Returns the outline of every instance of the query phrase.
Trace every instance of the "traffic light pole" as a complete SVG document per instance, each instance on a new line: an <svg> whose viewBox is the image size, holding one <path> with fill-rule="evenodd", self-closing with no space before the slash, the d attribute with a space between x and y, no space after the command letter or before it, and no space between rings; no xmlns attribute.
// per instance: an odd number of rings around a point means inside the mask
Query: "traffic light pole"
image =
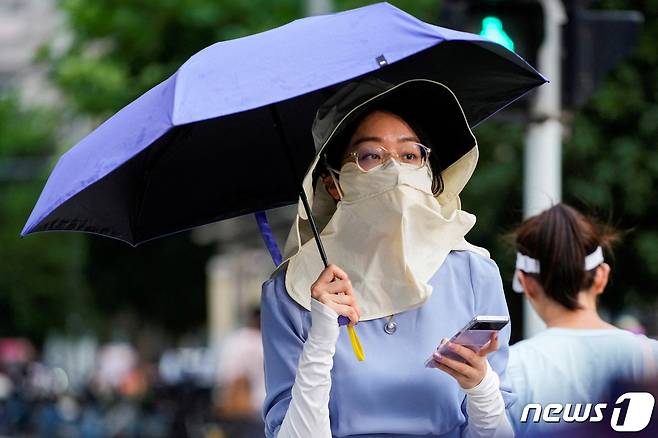
<svg viewBox="0 0 658 438"><path fill-rule="evenodd" d="M550 79L551 83L539 88L531 107L531 119L527 129L525 140L524 173L524 217L535 215L548 208L561 200L561 143L562 133L561 110L561 62L562 26L566 21L566 14L561 0L541 0L544 16L544 39L538 51L538 69ZM543 329L544 325L526 298L524 302L523 320L524 338L530 337Z"/></svg>

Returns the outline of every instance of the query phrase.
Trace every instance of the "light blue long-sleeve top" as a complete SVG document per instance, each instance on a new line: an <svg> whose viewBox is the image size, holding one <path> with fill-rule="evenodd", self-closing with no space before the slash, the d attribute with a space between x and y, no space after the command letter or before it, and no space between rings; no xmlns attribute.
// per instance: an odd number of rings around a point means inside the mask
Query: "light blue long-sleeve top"
<svg viewBox="0 0 658 438"><path fill-rule="evenodd" d="M517 437L533 437L540 433L557 433L565 426L564 422L547 423L542 420L537 423L532 421L520 422L523 410L528 403L536 403L544 407L550 403L571 404L573 410L576 403L586 404L609 401L611 385L619 381L634 382L640 381L646 376L655 376L658 362L658 342L643 335L637 335L621 329L586 329L548 328L529 339L518 342L511 347L508 375L518 399L509 412L511 422ZM532 419L536 410L531 410L528 417Z"/></svg>
<svg viewBox="0 0 658 438"><path fill-rule="evenodd" d="M336 437L381 438L428 437L459 437L468 422L465 405L465 395L454 378L437 369L424 367L424 362L433 352L442 338L452 336L476 315L509 315L498 268L491 259L471 252L452 251L430 280L434 292L422 306L394 315L397 331L390 336L383 329L387 318L359 322L355 327L365 353L365 361L357 362L346 328L341 329L334 358L329 406L332 435ZM267 438L276 437L289 405L299 359L311 322L310 313L291 299L285 288L285 277L283 272L264 283L262 291L261 316L265 364L266 398L263 409ZM509 324L499 335L500 349L488 356L489 362L501 379L501 392L507 408L515 400L506 373L510 328Z"/></svg>

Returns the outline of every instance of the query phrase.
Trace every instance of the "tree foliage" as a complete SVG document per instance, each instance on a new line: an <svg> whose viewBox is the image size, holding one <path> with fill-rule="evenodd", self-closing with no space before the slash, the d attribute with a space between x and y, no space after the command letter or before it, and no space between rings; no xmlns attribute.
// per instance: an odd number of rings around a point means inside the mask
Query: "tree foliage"
<svg viewBox="0 0 658 438"><path fill-rule="evenodd" d="M46 52L41 56L51 63L53 79L71 99L71 104L83 113L102 116L108 116L174 72L189 57L203 48L218 41L231 39L266 30L299 17L302 12L301 3L294 0L280 0L275 2L264 0L128 0L62 0L61 6L73 35L73 44L63 55Z"/></svg>
<svg viewBox="0 0 658 438"><path fill-rule="evenodd" d="M655 142L658 137L658 15L658 0L639 2L610 0L600 2L600 7L615 9L639 9L644 15L644 22L638 44L629 60L615 69L585 108L575 114L571 134L564 144L564 181L565 199L576 204L587 205L629 233L619 247L614 265L613 282L604 299L611 309L619 309L623 306L641 306L656 299L656 289L654 285L658 283L658 207L655 196L658 185L658 149Z"/></svg>
<svg viewBox="0 0 658 438"><path fill-rule="evenodd" d="M0 310L0 337L21 334L39 340L49 327L58 326L79 329L83 320L90 322L93 318L82 318L83 314L90 317L84 279L80 277L78 269L83 258L82 240L80 236L45 234L37 238L20 239L19 234L34 204L35 196L45 182L50 156L55 143L55 124L57 119L54 113L48 110L22 108L16 95L7 91L0 96Z"/></svg>

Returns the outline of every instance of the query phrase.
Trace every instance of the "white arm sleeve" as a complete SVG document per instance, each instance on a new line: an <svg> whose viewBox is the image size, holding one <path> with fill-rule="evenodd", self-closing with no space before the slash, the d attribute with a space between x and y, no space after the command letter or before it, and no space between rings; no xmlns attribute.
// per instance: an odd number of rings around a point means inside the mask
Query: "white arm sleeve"
<svg viewBox="0 0 658 438"><path fill-rule="evenodd" d="M491 367L487 360L487 371L484 378L479 384L472 388L464 390L467 395L466 408L468 416L468 423L462 435L463 438L507 438L514 437L514 432L505 411L505 406L503 398L500 391L500 383L498 375Z"/></svg>
<svg viewBox="0 0 658 438"><path fill-rule="evenodd" d="M291 393L291 400L276 438L332 438L330 425L328 404L331 386L331 372L336 343L339 335L339 327L337 322L338 314L329 307L312 298L311 303L311 326L308 337L304 344Z"/></svg>

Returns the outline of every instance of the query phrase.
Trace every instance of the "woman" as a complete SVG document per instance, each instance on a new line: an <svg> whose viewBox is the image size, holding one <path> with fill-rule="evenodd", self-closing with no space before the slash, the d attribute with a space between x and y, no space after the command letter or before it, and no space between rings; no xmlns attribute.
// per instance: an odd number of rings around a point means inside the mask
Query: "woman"
<svg viewBox="0 0 658 438"><path fill-rule="evenodd" d="M577 403L582 403L582 410L578 415L584 415L585 404L609 400L608 389L617 381L630 382L655 377L658 343L643 336L616 328L601 318L597 310L597 300L606 287L611 267L604 261L603 250L610 251L610 245L617 237L614 231L584 216L574 209L564 204L559 204L525 221L516 232L517 259L514 288L517 292L523 292L537 313L546 324L548 328L530 339L522 341L511 347L508 371L519 399L510 412L517 436L535 436L539 433L549 433L564 426L564 422L548 423L541 417L537 423L533 422L534 410L530 414L530 420L520 421L525 406L529 403L537 403L545 406L549 403L569 403L572 411L564 413L573 417Z"/></svg>
<svg viewBox="0 0 658 438"><path fill-rule="evenodd" d="M476 219L460 209L458 196L474 170L478 147L455 96L446 86L418 78L394 86L377 81L364 81L346 85L319 109L312 130L319 153L304 181L329 259L336 264L324 269L301 208L287 244L288 259L262 288L262 323L267 394L264 409L267 437L439 437L512 436L511 427L505 413L513 397L505 381L509 327L478 353L456 345L453 350L465 358L465 363L434 356L434 368L424 367L425 360L433 353L442 337L453 335L477 314L508 315L498 268L485 250L469 244L464 238ZM336 324L338 315L347 316L356 328L367 357L363 363L356 360L347 333Z"/></svg>

